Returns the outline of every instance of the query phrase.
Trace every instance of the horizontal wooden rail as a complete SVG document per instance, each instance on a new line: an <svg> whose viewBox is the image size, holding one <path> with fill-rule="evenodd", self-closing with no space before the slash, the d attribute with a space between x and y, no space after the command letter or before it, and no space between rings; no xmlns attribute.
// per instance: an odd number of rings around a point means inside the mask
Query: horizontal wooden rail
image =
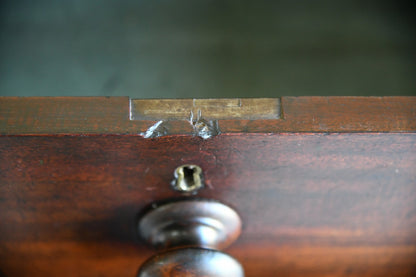
<svg viewBox="0 0 416 277"><path fill-rule="evenodd" d="M222 119L218 111L215 118L221 133L271 133L296 132L416 132L416 97L281 97L280 102L281 110L277 111L280 115L280 119L262 119L254 116L255 120L249 118L250 110L240 118ZM186 119L179 120L176 116L156 118L154 113L149 121L145 116L140 120L130 120L130 99L126 97L27 97L0 97L0 135L83 134L127 134L134 135L143 134L158 121L164 120L165 135L182 134L193 134L194 126ZM169 107L175 107L175 101L180 105L184 100L171 100ZM155 104L154 100L140 100L140 104ZM265 104L270 110L270 104ZM257 112L262 107L256 107Z"/></svg>

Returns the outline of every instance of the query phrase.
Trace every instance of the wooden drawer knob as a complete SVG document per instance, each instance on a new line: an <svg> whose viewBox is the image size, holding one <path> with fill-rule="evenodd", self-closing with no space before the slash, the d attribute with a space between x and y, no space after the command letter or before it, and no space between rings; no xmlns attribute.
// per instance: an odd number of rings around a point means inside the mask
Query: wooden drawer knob
<svg viewBox="0 0 416 277"><path fill-rule="evenodd" d="M141 238L156 249L165 251L146 261L139 270L138 277L171 277L175 276L188 277L244 277L244 272L242 267L235 259L219 250L228 246L237 239L241 231L241 220L238 214L231 208L219 202L206 199L191 199L166 203L162 205L155 204L153 208L145 213L138 221L138 232Z"/></svg>
<svg viewBox="0 0 416 277"><path fill-rule="evenodd" d="M138 231L141 237L149 244L158 249L166 249L174 247L195 246L216 249L224 249L237 239L241 231L241 220L238 214L228 206L216 201L205 199L191 199L189 200L176 201L157 206L148 212L138 221Z"/></svg>
<svg viewBox="0 0 416 277"><path fill-rule="evenodd" d="M185 248L172 250L154 256L143 264L138 274L138 277L195 277L199 276L210 277L244 277L243 267L232 257L222 252L216 250L199 248Z"/></svg>

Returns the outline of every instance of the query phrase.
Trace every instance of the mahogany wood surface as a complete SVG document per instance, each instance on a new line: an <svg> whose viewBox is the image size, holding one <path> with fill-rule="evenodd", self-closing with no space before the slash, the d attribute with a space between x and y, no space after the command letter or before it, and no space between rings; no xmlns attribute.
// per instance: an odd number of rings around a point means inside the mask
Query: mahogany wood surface
<svg viewBox="0 0 416 277"><path fill-rule="evenodd" d="M207 140L190 136L170 136L152 139L129 135L107 136L0 136L0 267L6 276L134 276L140 264L154 253L136 239L135 222L137 213L154 201L179 197L179 193L170 187L174 169L180 164L193 163L201 166L205 174L206 187L199 192L198 197L218 199L236 209L243 219L242 236L227 251L242 263L249 276L416 276L416 134L379 133L357 134L281 134L223 134Z"/></svg>
<svg viewBox="0 0 416 277"><path fill-rule="evenodd" d="M89 276L135 276L140 265L156 252L137 239L135 227L138 214L155 201L184 197L170 186L175 168L184 164L197 164L203 168L206 186L196 197L220 200L235 209L242 216L243 226L241 237L225 251L241 262L248 277L307 276L416 276L416 97L281 97L281 118L274 120L218 120L221 134L205 140L192 135L192 128L188 121L168 121L169 136L147 139L140 135L156 122L129 120L129 101L127 97L99 98L34 98L0 97L0 276Z"/></svg>

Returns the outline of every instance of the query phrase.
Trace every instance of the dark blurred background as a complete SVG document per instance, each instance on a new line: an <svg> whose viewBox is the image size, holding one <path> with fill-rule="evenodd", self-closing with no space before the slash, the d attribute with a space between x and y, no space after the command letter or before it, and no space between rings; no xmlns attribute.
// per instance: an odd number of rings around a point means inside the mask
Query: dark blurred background
<svg viewBox="0 0 416 277"><path fill-rule="evenodd" d="M288 95L416 95L415 22L411 1L351 1L321 0L254 1L138 0L134 1L86 0L12 0L0 2L0 95L15 96L90 96L103 95L139 98L216 97L272 97Z"/></svg>

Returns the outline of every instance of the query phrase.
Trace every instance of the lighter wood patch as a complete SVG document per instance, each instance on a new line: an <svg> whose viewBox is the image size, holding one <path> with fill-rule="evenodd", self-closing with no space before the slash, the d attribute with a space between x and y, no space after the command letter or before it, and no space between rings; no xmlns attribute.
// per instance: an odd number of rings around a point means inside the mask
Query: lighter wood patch
<svg viewBox="0 0 416 277"><path fill-rule="evenodd" d="M280 98L252 98L248 99L132 99L130 103L130 120L189 120L194 115L200 114L203 118L211 120L234 119L248 120L269 119L279 119L281 111L280 102Z"/></svg>

